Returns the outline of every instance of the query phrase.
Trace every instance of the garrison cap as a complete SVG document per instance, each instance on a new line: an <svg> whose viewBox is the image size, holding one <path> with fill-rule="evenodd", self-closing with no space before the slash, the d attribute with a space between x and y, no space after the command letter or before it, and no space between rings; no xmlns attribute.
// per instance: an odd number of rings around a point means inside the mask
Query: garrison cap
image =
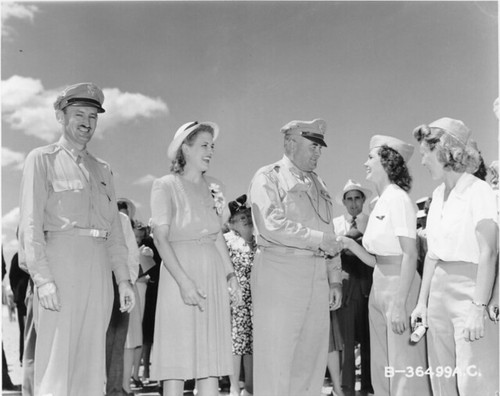
<svg viewBox="0 0 500 396"><path fill-rule="evenodd" d="M439 128L443 130L448 134L464 145L468 143L471 135L471 131L469 129L462 121L454 119L448 117L444 117L435 121L428 125L431 128Z"/></svg>
<svg viewBox="0 0 500 396"><path fill-rule="evenodd" d="M69 106L88 106L97 108L98 113L104 113L105 111L102 107L104 100L104 95L101 89L96 85L92 83L79 83L68 87L59 95L54 104L54 110L62 110Z"/></svg>
<svg viewBox="0 0 500 396"><path fill-rule="evenodd" d="M319 144L324 147L328 147L327 146L324 140L324 136L326 131L326 121L319 119L315 119L312 121L299 121L295 120L288 123L281 128L281 132L285 134L289 134L298 135Z"/></svg>
<svg viewBox="0 0 500 396"><path fill-rule="evenodd" d="M379 135L374 135L370 141L370 150L377 147L381 147L385 145L393 149L399 153L403 158L405 162L408 162L412 155L414 151L414 146L403 141L397 138L391 136Z"/></svg>

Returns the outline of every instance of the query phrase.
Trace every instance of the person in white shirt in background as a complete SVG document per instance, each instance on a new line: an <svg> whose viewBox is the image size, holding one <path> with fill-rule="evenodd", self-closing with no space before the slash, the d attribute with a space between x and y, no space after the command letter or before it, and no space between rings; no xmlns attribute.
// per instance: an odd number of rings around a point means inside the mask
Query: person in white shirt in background
<svg viewBox="0 0 500 396"><path fill-rule="evenodd" d="M339 395L354 395L355 387L355 346L360 343L361 367L361 390L364 394L373 393L370 370L370 350L368 308L368 297L371 289L373 269L365 264L348 250L343 250L341 256L343 275L343 300L341 308L337 311L331 311L332 330L334 328L333 324L338 320L344 345L343 352L342 377L342 390L338 390L340 380L334 381L333 391ZM368 222L368 216L362 211L366 200L372 195L371 191L352 180L348 180L342 191L336 197L337 203L344 206L347 213L333 219L335 234L349 237L360 243ZM328 362L328 368L332 376L340 371L339 362L339 351L329 351Z"/></svg>
<svg viewBox="0 0 500 396"><path fill-rule="evenodd" d="M135 205L129 200L125 198L119 198L117 201L120 212L119 213L128 252L128 257L127 262L131 280L134 290L136 303L133 309L130 313L128 324L128 329L124 347L123 370L123 378L122 385L123 393L128 396L133 395L130 385L132 371L136 349L142 346L142 319L143 305L138 291L137 282L139 276L140 266L140 259L141 253L138 246L132 226L135 213Z"/></svg>

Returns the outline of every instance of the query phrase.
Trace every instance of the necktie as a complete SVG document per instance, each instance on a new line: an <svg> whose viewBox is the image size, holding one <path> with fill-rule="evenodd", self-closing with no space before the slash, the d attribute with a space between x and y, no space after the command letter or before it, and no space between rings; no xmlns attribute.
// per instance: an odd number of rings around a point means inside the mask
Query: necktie
<svg viewBox="0 0 500 396"><path fill-rule="evenodd" d="M357 229L356 216L353 216L351 222L351 229Z"/></svg>
<svg viewBox="0 0 500 396"><path fill-rule="evenodd" d="M89 181L90 176L89 172L85 166L83 162L83 159L81 155L78 155L77 159L77 163L79 167L83 173L86 178L87 181Z"/></svg>

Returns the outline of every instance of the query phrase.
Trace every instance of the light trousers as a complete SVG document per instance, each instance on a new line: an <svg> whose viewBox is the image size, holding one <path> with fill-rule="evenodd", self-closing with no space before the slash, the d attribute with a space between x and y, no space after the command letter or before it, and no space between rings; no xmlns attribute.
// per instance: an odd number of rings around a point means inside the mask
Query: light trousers
<svg viewBox="0 0 500 396"><path fill-rule="evenodd" d="M251 278L252 295L254 312L253 322L254 328L254 396L320 396L326 370L329 330L329 289L325 262L324 258L312 256L284 255L263 251L258 252L255 258Z"/></svg>
<svg viewBox="0 0 500 396"><path fill-rule="evenodd" d="M416 344L409 343L411 333L409 316L416 305L421 279L416 271L411 285L406 303L406 311L408 318L406 330L401 335L393 332L391 322L391 310L395 295L400 283L400 275L401 265L393 263L379 263L378 258L373 274L373 283L369 299L370 341L371 351L371 368L372 384L376 396L422 396L431 395L429 378L424 375L420 376L416 374L417 369L425 371L427 366L425 338Z"/></svg>
<svg viewBox="0 0 500 396"><path fill-rule="evenodd" d="M48 235L46 250L49 266L55 279L61 306L60 311L51 311L40 306L37 291L34 297L34 318L37 337L35 347L34 370L35 396L102 396L104 392L105 376L105 337L111 314L113 293L110 265L105 241L89 237L81 237L64 234Z"/></svg>
<svg viewBox="0 0 500 396"><path fill-rule="evenodd" d="M431 377L434 396L489 396L498 395L499 385L499 331L498 324L493 323L487 316L485 320L485 336L473 342L466 341L463 336L464 328L476 285L477 264L462 262L439 262L436 266L431 284L428 308L428 326L429 364L435 372L439 370L444 375L435 375Z"/></svg>

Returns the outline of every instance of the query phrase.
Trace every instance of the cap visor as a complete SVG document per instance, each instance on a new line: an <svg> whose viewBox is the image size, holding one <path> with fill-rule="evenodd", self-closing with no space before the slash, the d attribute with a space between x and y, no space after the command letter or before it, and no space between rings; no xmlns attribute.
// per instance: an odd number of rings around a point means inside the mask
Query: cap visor
<svg viewBox="0 0 500 396"><path fill-rule="evenodd" d="M84 101L77 101L70 103L64 108L72 106L91 107L96 108L98 111L98 113L103 113L106 111L102 107L92 102Z"/></svg>
<svg viewBox="0 0 500 396"><path fill-rule="evenodd" d="M303 135L301 136L320 145L323 147L327 147L327 145L324 140L319 138L309 136L305 136Z"/></svg>

